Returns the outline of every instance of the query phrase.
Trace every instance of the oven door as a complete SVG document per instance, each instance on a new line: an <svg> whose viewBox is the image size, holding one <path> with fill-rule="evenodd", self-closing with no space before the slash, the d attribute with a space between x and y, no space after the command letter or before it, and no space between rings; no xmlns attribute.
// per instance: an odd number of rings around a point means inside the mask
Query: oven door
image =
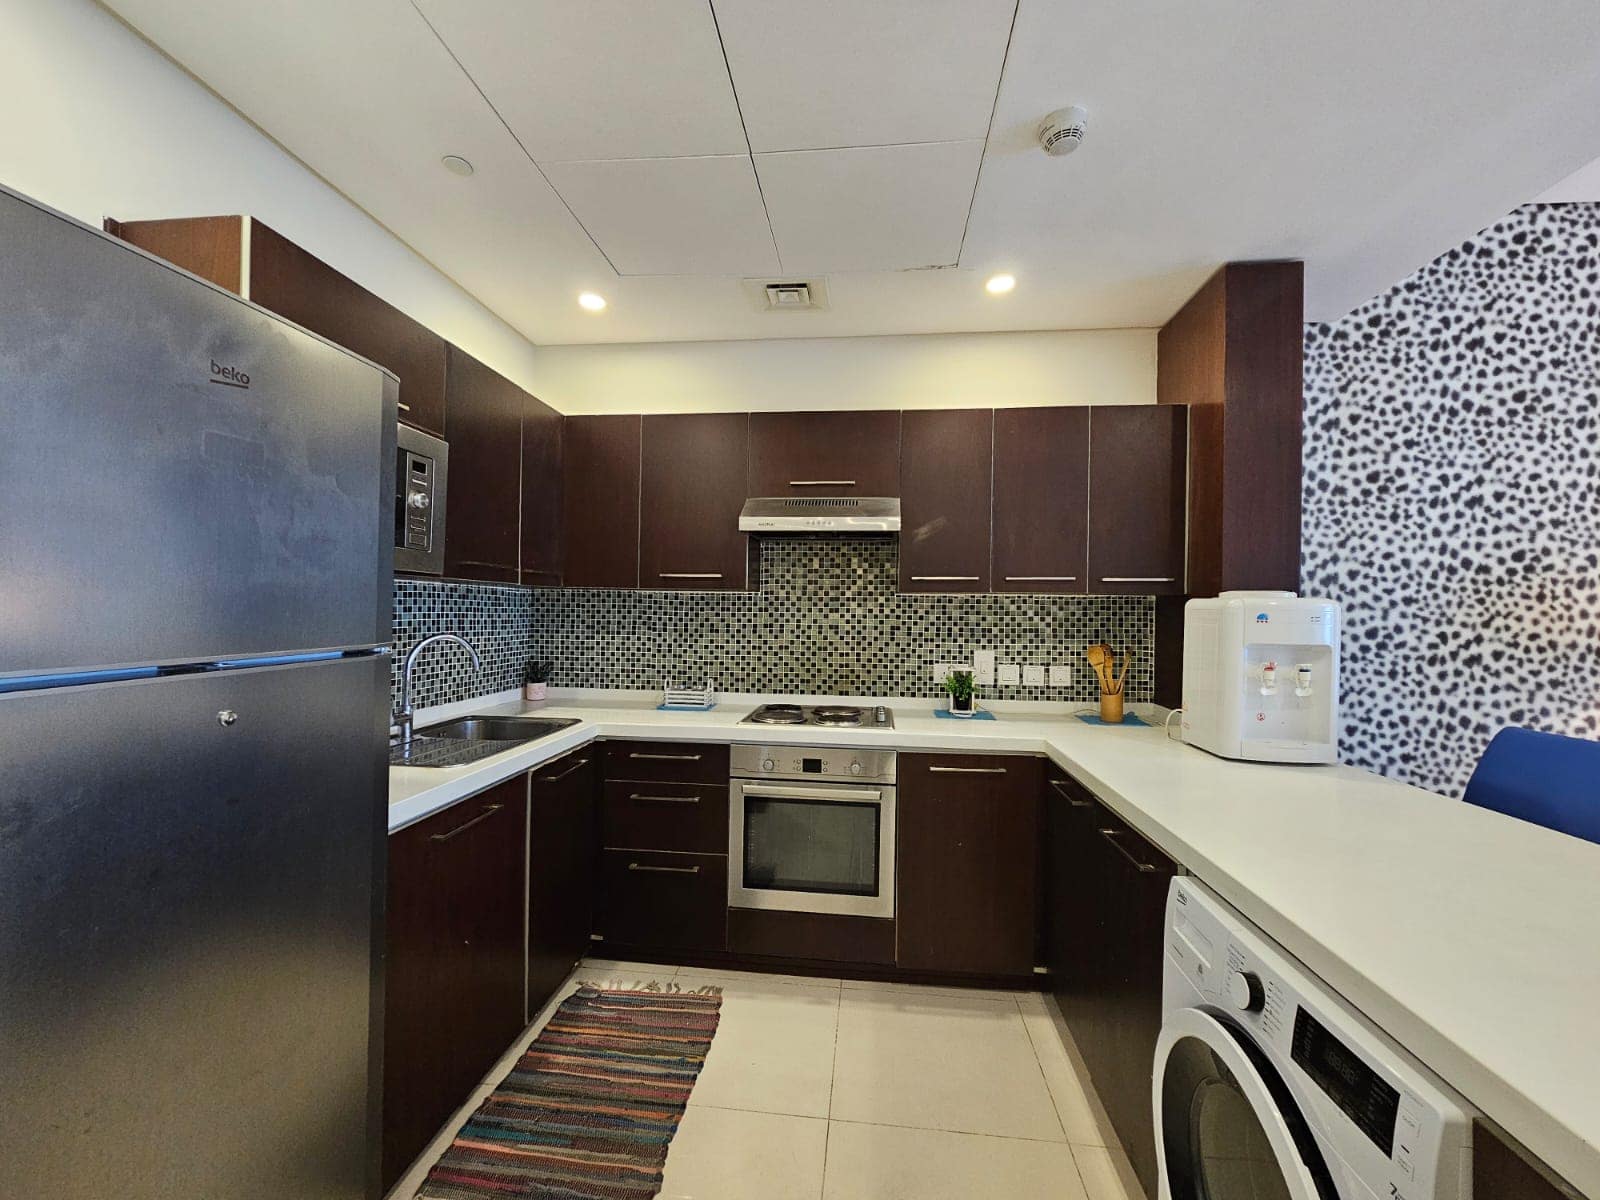
<svg viewBox="0 0 1600 1200"><path fill-rule="evenodd" d="M874 787L733 779L730 784L729 907L893 918L895 911L895 787Z"/></svg>

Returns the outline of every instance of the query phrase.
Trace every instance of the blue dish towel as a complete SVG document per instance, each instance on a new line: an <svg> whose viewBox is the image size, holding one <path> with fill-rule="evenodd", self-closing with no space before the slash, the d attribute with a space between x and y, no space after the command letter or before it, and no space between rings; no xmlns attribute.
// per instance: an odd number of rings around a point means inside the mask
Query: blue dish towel
<svg viewBox="0 0 1600 1200"><path fill-rule="evenodd" d="M1080 713L1076 715L1080 720L1091 725L1109 725L1096 713ZM1132 712L1125 712L1121 725L1146 726L1150 723L1143 720L1136 714Z"/></svg>
<svg viewBox="0 0 1600 1200"><path fill-rule="evenodd" d="M705 705L671 705L664 703L656 705L657 711L707 712L716 709L716 702Z"/></svg>
<svg viewBox="0 0 1600 1200"><path fill-rule="evenodd" d="M968 717L957 717L945 709L934 709L934 715L938 718L965 720L984 720L993 721L997 719L992 711L980 709Z"/></svg>

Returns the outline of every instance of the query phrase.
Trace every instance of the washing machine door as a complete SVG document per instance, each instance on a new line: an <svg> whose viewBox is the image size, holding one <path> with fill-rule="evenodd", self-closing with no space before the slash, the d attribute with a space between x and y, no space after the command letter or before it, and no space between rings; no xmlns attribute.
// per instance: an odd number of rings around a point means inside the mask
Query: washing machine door
<svg viewBox="0 0 1600 1200"><path fill-rule="evenodd" d="M1153 1095L1162 1200L1339 1200L1330 1172L1291 1093L1261 1050L1237 1027L1196 1008L1168 1013L1156 1049Z"/></svg>

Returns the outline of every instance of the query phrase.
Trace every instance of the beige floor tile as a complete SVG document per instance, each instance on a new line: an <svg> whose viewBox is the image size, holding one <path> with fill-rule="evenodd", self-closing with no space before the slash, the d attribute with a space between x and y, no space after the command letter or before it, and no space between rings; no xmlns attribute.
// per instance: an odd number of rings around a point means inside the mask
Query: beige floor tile
<svg viewBox="0 0 1600 1200"><path fill-rule="evenodd" d="M663 981L676 975L679 968L673 965L664 965L589 958L585 958L578 966L576 973L579 978L585 979L634 982Z"/></svg>
<svg viewBox="0 0 1600 1200"><path fill-rule="evenodd" d="M1123 1152L1117 1147L1073 1146L1072 1151L1089 1200L1146 1200L1144 1193Z"/></svg>
<svg viewBox="0 0 1600 1200"><path fill-rule="evenodd" d="M858 1124L830 1121L824 1200L970 1200L994 1197L1009 1200L1086 1200L1070 1147L1064 1144L939 1131Z"/></svg>
<svg viewBox="0 0 1600 1200"><path fill-rule="evenodd" d="M709 984L723 988L721 1018L708 1058L691 1096L690 1104L812 1117L827 1117L840 993L831 988L710 977L686 973L673 980L685 990Z"/></svg>
<svg viewBox="0 0 1600 1200"><path fill-rule="evenodd" d="M832 1119L1056 1141L1066 1140L1017 1004L998 1004L989 999L849 990L842 991L831 1114Z"/></svg>
<svg viewBox="0 0 1600 1200"><path fill-rule="evenodd" d="M847 991L855 991L909 995L930 996L993 1000L1013 1003L1017 993L1005 990L914 984L889 981L855 980L842 980L842 988Z"/></svg>
<svg viewBox="0 0 1600 1200"><path fill-rule="evenodd" d="M669 1200L814 1200L820 1196L828 1128L826 1120L791 1116L690 1106L669 1149L660 1197Z"/></svg>
<svg viewBox="0 0 1600 1200"><path fill-rule="evenodd" d="M1080 1072L1078 1061L1064 1046L1053 1019L1042 1006L1036 1010L1024 1006L1022 1018L1068 1141L1077 1144L1104 1146L1114 1143L1114 1136L1109 1133L1104 1122L1103 1113Z"/></svg>

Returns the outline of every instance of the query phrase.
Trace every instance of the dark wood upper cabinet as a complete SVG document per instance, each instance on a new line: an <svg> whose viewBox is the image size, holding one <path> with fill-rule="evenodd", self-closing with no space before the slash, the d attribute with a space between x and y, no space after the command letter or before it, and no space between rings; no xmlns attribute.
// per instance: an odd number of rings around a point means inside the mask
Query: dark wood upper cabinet
<svg viewBox="0 0 1600 1200"><path fill-rule="evenodd" d="M746 587L749 538L738 530L738 518L745 500L749 416L744 412L647 416L643 417L641 482L640 587L651 588L738 590Z"/></svg>
<svg viewBox="0 0 1600 1200"><path fill-rule="evenodd" d="M527 779L520 775L390 836L388 850L384 1023L383 1185L387 1189L396 1181L524 1027L524 929Z"/></svg>
<svg viewBox="0 0 1600 1200"><path fill-rule="evenodd" d="M989 590L993 411L985 410L909 410L902 414L901 465L902 530L900 536L900 585L902 592L984 592Z"/></svg>
<svg viewBox="0 0 1600 1200"><path fill-rule="evenodd" d="M236 293L392 371L400 379L399 420L439 436L444 436L446 345L444 339L261 222L249 217L226 216L122 222L106 220L105 230Z"/></svg>
<svg viewBox="0 0 1600 1200"><path fill-rule="evenodd" d="M1034 966L1042 763L1036 757L901 754L898 761L899 783L896 809L898 966L918 971L1029 976Z"/></svg>
<svg viewBox="0 0 1600 1200"><path fill-rule="evenodd" d="M513 583L519 582L519 503L521 488L522 414L527 397L520 388L453 345L449 350L446 438L450 447L445 575L458 578Z"/></svg>
<svg viewBox="0 0 1600 1200"><path fill-rule="evenodd" d="M522 467L520 580L526 586L560 586L563 576L563 416L532 396L525 397L522 427Z"/></svg>
<svg viewBox="0 0 1600 1200"><path fill-rule="evenodd" d="M1092 406L1089 418L1089 592L1104 594L1181 595L1185 590L1186 491L1188 407L1179 405Z"/></svg>
<svg viewBox="0 0 1600 1200"><path fill-rule="evenodd" d="M564 584L569 587L606 588L637 588L639 584L640 469L642 418L636 415L571 416L564 420L562 464L564 507L563 524Z"/></svg>
<svg viewBox="0 0 1600 1200"><path fill-rule="evenodd" d="M845 411L837 412L757 413L750 414L748 496L899 496L900 485L899 463L901 414L897 411Z"/></svg>
<svg viewBox="0 0 1600 1200"><path fill-rule="evenodd" d="M1085 407L1035 407L994 411L993 555L993 591L1085 593L1088 571L1089 410Z"/></svg>

